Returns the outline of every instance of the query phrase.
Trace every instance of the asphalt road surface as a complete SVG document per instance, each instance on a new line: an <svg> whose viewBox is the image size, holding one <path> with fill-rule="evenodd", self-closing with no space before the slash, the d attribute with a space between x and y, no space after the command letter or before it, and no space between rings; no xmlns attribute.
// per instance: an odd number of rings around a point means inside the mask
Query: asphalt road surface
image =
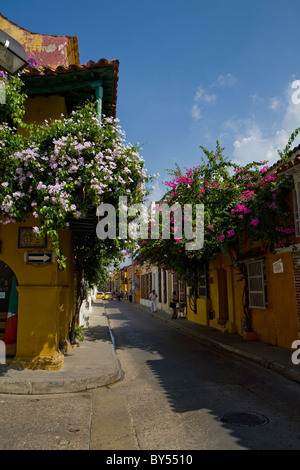
<svg viewBox="0 0 300 470"><path fill-rule="evenodd" d="M127 301L107 301L106 306L115 342L116 352L124 373L123 379L111 386L85 392L42 396L24 396L0 395L0 450L72 450L133 451L173 451L230 450L300 450L300 386L273 372L228 353L212 350L205 347L194 339L135 308Z"/></svg>
<svg viewBox="0 0 300 470"><path fill-rule="evenodd" d="M124 372L124 380L110 388L117 401L121 397L125 400L135 433L138 448L146 450L180 450L264 449L300 449L300 386L272 372L227 353L212 351L181 332L132 307L128 302L110 302L106 307L115 339L116 351Z"/></svg>

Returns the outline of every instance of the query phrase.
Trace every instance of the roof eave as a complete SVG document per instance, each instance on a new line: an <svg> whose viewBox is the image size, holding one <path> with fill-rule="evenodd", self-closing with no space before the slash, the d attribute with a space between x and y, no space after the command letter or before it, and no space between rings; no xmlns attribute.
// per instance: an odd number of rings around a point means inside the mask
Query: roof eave
<svg viewBox="0 0 300 470"><path fill-rule="evenodd" d="M45 67L36 69L34 68L27 68L22 75L26 90L29 96L50 94L49 87L54 89L58 82L67 82L69 78L73 80L103 80L104 100L108 100L110 104L106 109L112 108L108 115L116 118L117 94L119 64L118 60L109 61L105 59L101 59L97 62L89 61L88 63L81 65L59 66L55 68ZM110 77L106 72L111 71Z"/></svg>

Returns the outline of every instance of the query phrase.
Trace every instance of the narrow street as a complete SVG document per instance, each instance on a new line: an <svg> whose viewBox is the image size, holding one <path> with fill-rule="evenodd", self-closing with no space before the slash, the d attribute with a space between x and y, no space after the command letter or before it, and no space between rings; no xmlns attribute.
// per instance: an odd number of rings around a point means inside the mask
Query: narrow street
<svg viewBox="0 0 300 470"><path fill-rule="evenodd" d="M158 465L193 465L203 450L300 450L300 72L297 60L298 29L286 27L300 15L300 1L170 1L64 2L53 0L46 9L41 2L1 2L0 22L0 450L100 450L98 464L139 466Z"/></svg>
<svg viewBox="0 0 300 470"><path fill-rule="evenodd" d="M300 449L300 415L299 410L300 394L299 385L273 372L224 352L216 353L180 331L165 324L124 301L106 301L106 308L115 341L116 353L124 374L123 379L110 386L79 393L27 396L0 394L0 450L103 450L122 455L122 451L141 451L252 450Z"/></svg>
<svg viewBox="0 0 300 470"><path fill-rule="evenodd" d="M273 373L228 354L214 352L204 347L191 338L165 325L131 306L128 301L121 302L110 302L107 306L107 311L116 341L116 351L125 374L124 380L111 387L111 393L115 395L115 402L121 399L126 401L139 448L152 450L173 449L300 449L300 415L299 411L300 393L299 386ZM235 412L257 413L263 424L253 426L243 425L237 426L224 421Z"/></svg>

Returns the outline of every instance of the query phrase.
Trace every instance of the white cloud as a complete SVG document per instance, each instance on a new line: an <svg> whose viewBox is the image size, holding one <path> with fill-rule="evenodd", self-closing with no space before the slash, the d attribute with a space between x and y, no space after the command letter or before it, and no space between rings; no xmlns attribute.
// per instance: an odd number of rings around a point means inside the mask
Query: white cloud
<svg viewBox="0 0 300 470"><path fill-rule="evenodd" d="M255 93L251 94L250 97L253 102L259 102L263 101L263 100L256 91Z"/></svg>
<svg viewBox="0 0 300 470"><path fill-rule="evenodd" d="M246 135L240 136L233 142L233 162L243 165L253 161L262 161L266 160L271 164L276 162L279 158L277 150L282 148L283 143L286 142L286 132L277 132L273 135L268 137L264 136L259 125L252 123L252 126L248 128Z"/></svg>
<svg viewBox="0 0 300 470"><path fill-rule="evenodd" d="M148 197L148 201L152 202L153 201L158 201L162 198L166 191L166 188L157 180L153 185L151 189L153 189L152 190Z"/></svg>
<svg viewBox="0 0 300 470"><path fill-rule="evenodd" d="M269 104L270 109L274 110L275 112L281 105L281 100L276 97L274 97L270 99L270 106Z"/></svg>
<svg viewBox="0 0 300 470"><path fill-rule="evenodd" d="M244 165L252 161L257 161L268 160L270 165L279 160L278 150L283 150L287 144L291 134L296 128L300 127L300 104L293 104L291 97L293 90L290 83L285 93L283 99L273 98L270 101L270 108L273 110L278 110L280 106L285 106L281 121L277 123L273 122L270 127L274 129L267 134L262 129L262 125L259 124L255 118L244 120L235 119L226 121L223 125L224 128L229 129L234 133L235 137L233 145L233 158L234 162ZM300 143L300 137L294 141L292 148Z"/></svg>
<svg viewBox="0 0 300 470"><path fill-rule="evenodd" d="M286 93L287 99L287 103L288 103L284 117L282 122L282 126L290 132L288 133L290 133L300 126L300 104L295 104L292 100L292 95L294 91L291 86L291 84L290 84Z"/></svg>
<svg viewBox="0 0 300 470"><path fill-rule="evenodd" d="M215 94L211 94L211 95L206 92L202 86L197 87L197 91L194 100L195 102L204 101L210 103L215 103L217 97Z"/></svg>
<svg viewBox="0 0 300 470"><path fill-rule="evenodd" d="M208 93L206 89L201 85L197 89L194 99L194 103L190 111L192 118L199 121L202 117L202 109L199 103L201 103L203 108L204 103L211 104L215 104L218 96L214 93ZM216 82L212 83L209 87L210 88L218 87L219 86L232 85L236 82L236 78L230 73L223 75L219 75Z"/></svg>
<svg viewBox="0 0 300 470"><path fill-rule="evenodd" d="M230 73L228 73L224 75L219 75L218 79L217 80L217 84L222 86L227 85L232 85L238 80Z"/></svg>
<svg viewBox="0 0 300 470"><path fill-rule="evenodd" d="M197 89L194 99L194 103L190 111L191 115L193 119L197 120L201 119L202 115L201 109L199 104L200 102L205 103L213 104L216 102L217 96L216 94L211 94L207 93L203 87L201 86L200 85Z"/></svg>
<svg viewBox="0 0 300 470"><path fill-rule="evenodd" d="M192 107L190 113L191 111L191 114L193 118L193 119L198 120L201 118L201 111L197 103L195 103Z"/></svg>
<svg viewBox="0 0 300 470"><path fill-rule="evenodd" d="M240 124L245 122L235 117L229 119L224 122L222 127L231 131L235 133L236 134L238 133L241 126L242 125Z"/></svg>

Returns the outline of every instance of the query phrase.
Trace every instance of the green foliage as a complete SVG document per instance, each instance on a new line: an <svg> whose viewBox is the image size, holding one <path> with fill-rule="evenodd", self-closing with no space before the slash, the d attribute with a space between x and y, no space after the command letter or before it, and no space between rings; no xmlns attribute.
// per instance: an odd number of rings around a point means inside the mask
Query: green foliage
<svg viewBox="0 0 300 470"><path fill-rule="evenodd" d="M0 104L0 123L5 123L9 124L13 126L23 126L23 122L22 120L25 113L25 108L24 103L27 96L22 90L23 83L17 74L17 76L12 76L4 72L0 72L0 81L1 91L4 92L5 102L2 104Z"/></svg>
<svg viewBox="0 0 300 470"><path fill-rule="evenodd" d="M84 341L84 336L83 334L84 326L80 326L76 325L75 328L75 339L81 342Z"/></svg>
<svg viewBox="0 0 300 470"><path fill-rule="evenodd" d="M184 172L177 166L175 170L168 170L173 179L165 183L168 190L158 205L167 202L169 206L179 202L182 209L186 203L193 206L193 230L196 231L195 207L200 203L204 205L204 243L202 249L191 251L186 250L185 245L188 240L184 234L179 240L176 236L174 220L170 239L141 240L137 262L143 264L154 264L177 273L195 292L199 281L201 265L219 253L229 257L231 262L245 279L246 274L243 261L249 253L262 255L268 249L273 250L275 246L287 246L294 227L289 225L289 208L287 204L287 196L290 186L289 176L276 177L269 172L265 162L253 162L243 167L231 163L223 154L223 150L218 142L214 153L202 147L204 156L200 165ZM184 215L181 223L184 227Z"/></svg>
<svg viewBox="0 0 300 470"><path fill-rule="evenodd" d="M31 213L36 219L35 233L39 236L46 235L51 242L59 266L62 270L68 262L60 246L59 230L69 230L73 222L92 218L95 229L93 233L87 232L73 233L72 241L77 272L83 273L86 280L92 285L102 278L114 258L122 258L123 250L132 248L132 240L109 239L99 240L96 235L97 216L96 211L97 206L104 202L118 208L119 196L127 196L128 204L143 203L146 193L146 185L149 179L144 168L144 163L139 153L140 149L125 142L125 135L117 121L112 118L106 118L99 122L94 103L88 103L81 108L74 110L70 116L49 122L45 121L43 126L27 126L22 122L25 96L21 91L22 83L19 78L4 78L7 88L7 103L0 107L2 123L0 127L0 212L3 224L18 221L25 221ZM27 138L16 132L16 125L26 127Z"/></svg>
<svg viewBox="0 0 300 470"><path fill-rule="evenodd" d="M278 149L278 153L280 157L282 163L286 163L288 159L290 151L292 150L292 145L298 135L300 131L300 128L297 128L291 135L286 146L283 151L279 150Z"/></svg>

